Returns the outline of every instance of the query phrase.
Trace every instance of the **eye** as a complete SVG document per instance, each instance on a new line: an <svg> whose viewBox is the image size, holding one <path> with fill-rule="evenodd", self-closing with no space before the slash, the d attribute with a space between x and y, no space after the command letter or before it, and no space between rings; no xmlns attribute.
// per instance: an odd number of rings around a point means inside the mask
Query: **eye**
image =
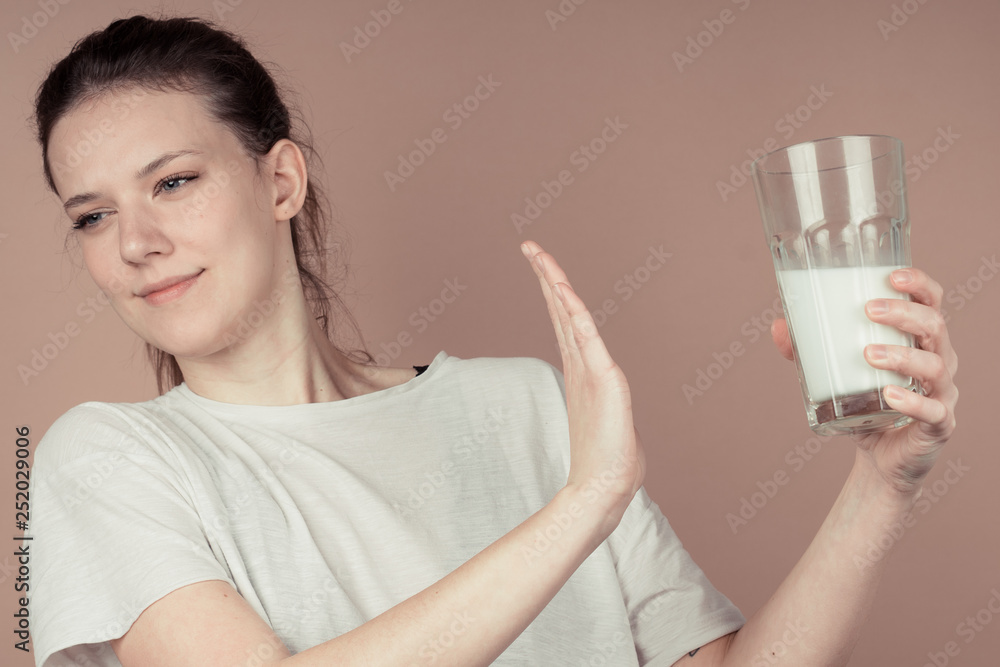
<svg viewBox="0 0 1000 667"><path fill-rule="evenodd" d="M199 177L195 174L190 174L186 175L180 174L174 174L159 181L154 188L154 194L164 191L168 193L177 191L182 187L183 183L180 183L194 180ZM165 186L171 183L177 183L176 187L166 188Z"/></svg>
<svg viewBox="0 0 1000 667"><path fill-rule="evenodd" d="M154 187L154 195L163 192L170 193L178 191L185 184L198 178L198 174L173 174L158 181ZM97 212L84 214L78 217L73 225L73 229L81 229L93 227L104 218L98 216L104 216L108 212ZM170 184L174 184L174 187L165 187Z"/></svg>
<svg viewBox="0 0 1000 667"><path fill-rule="evenodd" d="M92 226L94 225L87 224L91 222L98 223L102 218L95 219L96 216L105 215L104 211L99 213L92 213L84 214L78 217L72 227L77 230Z"/></svg>

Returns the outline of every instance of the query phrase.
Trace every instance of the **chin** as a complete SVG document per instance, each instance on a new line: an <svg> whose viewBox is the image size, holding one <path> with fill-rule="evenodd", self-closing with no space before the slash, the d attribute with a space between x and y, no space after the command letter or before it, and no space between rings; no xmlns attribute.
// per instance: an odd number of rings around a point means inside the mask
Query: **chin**
<svg viewBox="0 0 1000 667"><path fill-rule="evenodd" d="M203 358L224 350L239 339L235 336L226 333L222 327L205 327L197 331L187 326L181 330L171 330L166 327L160 327L153 331L146 329L132 329L147 343L167 353L180 358Z"/></svg>

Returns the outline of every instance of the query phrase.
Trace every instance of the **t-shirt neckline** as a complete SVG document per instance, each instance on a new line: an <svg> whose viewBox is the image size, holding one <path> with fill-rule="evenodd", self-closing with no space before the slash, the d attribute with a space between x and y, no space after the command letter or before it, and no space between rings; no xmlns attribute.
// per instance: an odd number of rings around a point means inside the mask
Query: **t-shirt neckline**
<svg viewBox="0 0 1000 667"><path fill-rule="evenodd" d="M414 391L431 381L448 359L453 358L441 349L423 372L418 374L401 384L365 394L335 401L289 405L261 405L229 403L207 398L195 393L183 382L164 394L162 398L174 396L183 398L212 413L223 414L244 418L269 419L304 415L320 411L324 412L349 410L358 406L385 401L400 395Z"/></svg>

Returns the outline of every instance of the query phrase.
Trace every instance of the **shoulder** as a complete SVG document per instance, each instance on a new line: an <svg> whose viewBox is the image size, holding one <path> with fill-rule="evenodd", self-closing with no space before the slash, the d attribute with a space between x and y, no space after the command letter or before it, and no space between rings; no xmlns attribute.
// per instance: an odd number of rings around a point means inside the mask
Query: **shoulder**
<svg viewBox="0 0 1000 667"><path fill-rule="evenodd" d="M456 357L450 357L448 361L452 368L452 372L463 376L495 379L499 378L510 379L553 381L561 384L563 380L563 375L555 366L540 358L523 356L519 357L478 357L463 359Z"/></svg>
<svg viewBox="0 0 1000 667"><path fill-rule="evenodd" d="M512 399L560 403L565 406L565 387L563 373L550 363L540 358L523 356L519 357L476 357L465 359L450 357L446 366L442 368L455 390L462 391L473 390L495 396L506 396Z"/></svg>
<svg viewBox="0 0 1000 667"><path fill-rule="evenodd" d="M142 454L151 452L143 444L153 432L148 415L153 414L149 407L156 406L159 398L141 403L115 403L92 401L82 403L68 410L55 420L39 441L34 451L34 467L55 469L79 459L96 454L110 455L117 453Z"/></svg>

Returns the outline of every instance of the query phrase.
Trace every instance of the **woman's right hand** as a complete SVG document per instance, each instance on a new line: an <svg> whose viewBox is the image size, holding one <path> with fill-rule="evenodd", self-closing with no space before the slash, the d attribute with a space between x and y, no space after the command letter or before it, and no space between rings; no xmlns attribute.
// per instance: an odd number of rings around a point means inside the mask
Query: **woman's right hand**
<svg viewBox="0 0 1000 667"><path fill-rule="evenodd" d="M602 525L607 537L619 523L628 505L644 481L645 457L639 434L633 423L630 390L623 372L610 356L587 308L569 284L565 274L552 256L533 241L526 241L520 246L540 281L561 352L568 413L571 459L567 488L578 492L586 507L596 508L603 516Z"/></svg>

